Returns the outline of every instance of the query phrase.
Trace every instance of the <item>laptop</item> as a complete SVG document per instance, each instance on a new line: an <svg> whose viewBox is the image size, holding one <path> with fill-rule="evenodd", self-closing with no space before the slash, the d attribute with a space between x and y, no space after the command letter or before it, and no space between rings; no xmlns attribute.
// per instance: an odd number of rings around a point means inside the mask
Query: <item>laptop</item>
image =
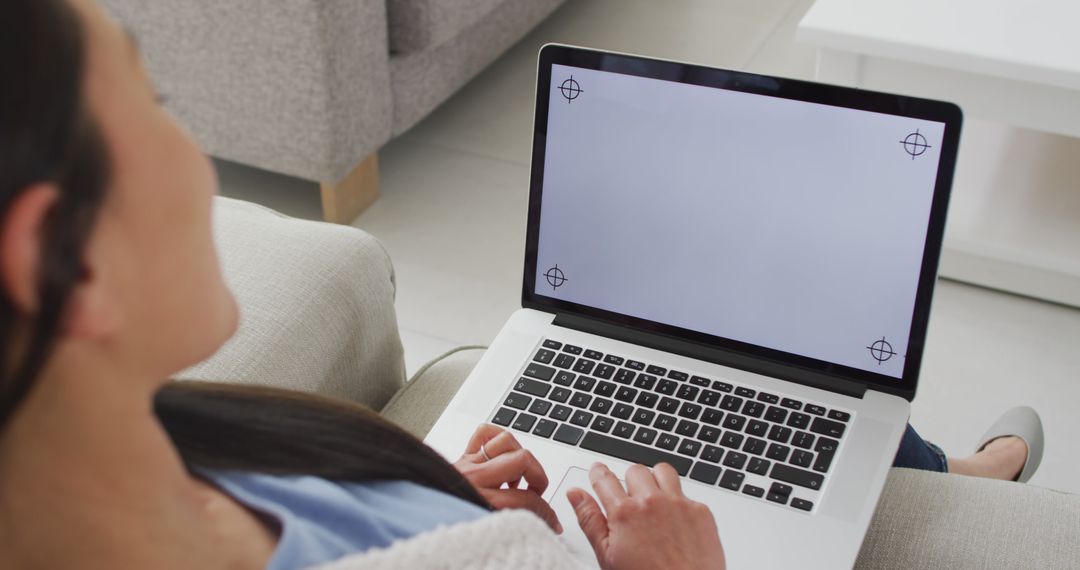
<svg viewBox="0 0 1080 570"><path fill-rule="evenodd" d="M954 104L560 45L546 45L539 58L522 301L431 431L426 442L450 458L459 457L476 426L488 422L507 427L538 458L552 481L545 495L564 523L566 543L587 563L596 563L564 495L572 485L590 490L586 470L599 460L621 477L633 463L670 462L682 476L686 495L711 507L731 568L852 567L903 433L917 388L963 113Z"/></svg>

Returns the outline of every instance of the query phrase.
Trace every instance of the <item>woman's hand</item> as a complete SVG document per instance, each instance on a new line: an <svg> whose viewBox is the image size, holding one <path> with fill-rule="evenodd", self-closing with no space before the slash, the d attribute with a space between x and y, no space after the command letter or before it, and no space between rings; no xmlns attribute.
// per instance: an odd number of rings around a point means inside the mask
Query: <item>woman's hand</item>
<svg viewBox="0 0 1080 570"><path fill-rule="evenodd" d="M557 533L562 533L563 529L551 507L541 496L550 484L540 464L530 451L525 450L511 433L494 425L482 425L475 432L468 444L465 453L454 465L495 509L527 509L540 517ZM526 480L527 488L523 490L518 488L522 479Z"/></svg>
<svg viewBox="0 0 1080 570"><path fill-rule="evenodd" d="M592 545L601 567L606 570L665 569L725 569L725 558L713 516L706 505L690 500L683 494L678 473L668 464L658 464L652 469L636 464L626 471L626 488L606 466L596 463L589 472L591 484L604 507L604 512L590 494L579 488L572 489L566 494L577 515L579 524Z"/></svg>

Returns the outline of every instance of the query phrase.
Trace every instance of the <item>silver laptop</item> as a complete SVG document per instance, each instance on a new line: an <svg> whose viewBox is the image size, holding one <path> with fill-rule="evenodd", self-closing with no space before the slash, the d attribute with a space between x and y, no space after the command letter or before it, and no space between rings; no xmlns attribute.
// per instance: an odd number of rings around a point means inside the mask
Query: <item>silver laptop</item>
<svg viewBox="0 0 1080 570"><path fill-rule="evenodd" d="M459 456L473 430L485 421L507 427L538 457L552 480L546 495L566 527L565 541L587 562L596 563L564 495L569 486L589 487L586 471L593 462L605 462L621 477L632 463L669 462L683 475L685 493L712 508L731 568L852 567L906 424L918 381L962 119L960 109L953 104L550 44L540 51L522 302L426 439L449 458Z"/></svg>

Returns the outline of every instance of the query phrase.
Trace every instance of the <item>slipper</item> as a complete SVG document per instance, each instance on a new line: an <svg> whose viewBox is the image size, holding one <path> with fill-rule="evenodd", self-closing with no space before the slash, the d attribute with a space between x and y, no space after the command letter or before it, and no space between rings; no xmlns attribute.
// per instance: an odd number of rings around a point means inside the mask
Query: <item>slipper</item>
<svg viewBox="0 0 1080 570"><path fill-rule="evenodd" d="M1008 411L996 420L982 437L976 449L976 453L983 450L989 443L996 439L1013 436L1018 437L1026 443L1028 448L1027 458L1021 471L1014 480L1020 482L1026 482L1032 477L1039 466L1042 458L1044 445L1044 437L1041 419L1035 410L1026 406L1019 406Z"/></svg>

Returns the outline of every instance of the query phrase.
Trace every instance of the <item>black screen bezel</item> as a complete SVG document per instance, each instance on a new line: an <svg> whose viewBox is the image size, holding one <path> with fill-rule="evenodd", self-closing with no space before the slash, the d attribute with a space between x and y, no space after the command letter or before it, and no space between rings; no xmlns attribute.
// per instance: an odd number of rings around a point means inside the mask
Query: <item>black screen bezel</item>
<svg viewBox="0 0 1080 570"><path fill-rule="evenodd" d="M760 360L766 372L772 364L779 370L797 369L859 383L877 390L898 395L909 400L914 399L924 350L929 314L941 251L948 203L955 166L963 114L957 105L944 102L734 71L554 44L542 47L539 57L528 217L522 298L522 306L548 312L578 315L618 325L622 325L750 356ZM888 114L939 122L945 125L920 277L918 284L903 374L900 379L833 363L540 295L535 292L535 284L542 196L551 71L554 64L611 72Z"/></svg>

